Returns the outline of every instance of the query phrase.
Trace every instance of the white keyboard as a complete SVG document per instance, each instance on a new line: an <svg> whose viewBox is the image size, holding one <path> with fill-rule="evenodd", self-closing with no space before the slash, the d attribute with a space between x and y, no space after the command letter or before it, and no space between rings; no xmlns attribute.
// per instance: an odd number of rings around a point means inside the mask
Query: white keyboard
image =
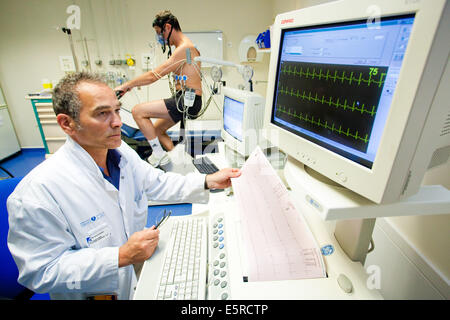
<svg viewBox="0 0 450 320"><path fill-rule="evenodd" d="M147 299L170 300L227 300L231 298L228 264L227 239L227 231L224 214L220 213L209 218L205 216L171 217L161 228L160 241L157 249L150 259L144 264L135 292L134 299L141 300Z"/></svg>
<svg viewBox="0 0 450 320"><path fill-rule="evenodd" d="M206 279L207 273L206 269L207 265L207 219L203 217L197 218L190 217L189 219L181 219L174 222L164 258L157 295L157 300L205 300L205 295Z"/></svg>

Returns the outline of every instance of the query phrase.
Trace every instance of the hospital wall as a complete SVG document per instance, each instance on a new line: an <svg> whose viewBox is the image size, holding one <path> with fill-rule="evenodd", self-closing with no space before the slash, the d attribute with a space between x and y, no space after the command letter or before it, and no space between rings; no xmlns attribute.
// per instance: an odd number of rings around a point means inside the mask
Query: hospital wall
<svg viewBox="0 0 450 320"><path fill-rule="evenodd" d="M64 75L60 68L58 57L70 55L68 37L59 30L54 26L64 26L67 18L66 8L74 3L81 7L81 34L75 30L73 35L77 57L83 59L80 36L97 40L103 67L93 69L102 72L119 69L108 65L111 51L118 53L120 44L122 51L129 50L137 56L137 66L135 70L127 70L130 77L142 73L140 62L141 53L148 52L148 42L154 41L154 32L151 26L155 12L169 8L179 19L183 31L201 31L222 30L224 37L224 60L238 62L238 49L240 40L248 34L258 34L272 24L276 14L326 2L326 0L232 0L226 1L208 0L174 1L166 2L143 0L128 0L121 3L117 0L92 0L94 16L90 15L89 2L82 1L41 0L37 1L19 0L14 1L0 0L0 82L9 105L15 127L22 147L43 147L30 102L24 98L27 93L41 91L41 78L57 81ZM423 286L415 285L420 277L426 282L442 289L434 297L449 295L450 261L450 215L378 219L374 235L384 240L392 251L400 254L386 255L382 248L375 243L375 251L368 256L368 263L389 266L407 264L411 266L411 273L405 276L400 269L397 275L388 270L383 271L384 279L406 279L403 288L395 281L391 284L382 283L385 294L390 298L389 293L406 298L426 296L427 290ZM143 88L127 98L128 105L151 99L157 99L169 96L167 80ZM255 70L254 79L256 92L265 95L269 58L269 54L264 54L262 62L250 63ZM450 162L429 171L423 181L427 184L442 184L450 189ZM244 81L234 68L222 68L227 85L236 87ZM120 24L113 16L112 8L125 8L128 24L124 30L119 31ZM204 117L208 119L217 119L221 116L213 102ZM97 47L95 41L88 41L91 60L97 58ZM156 65L166 58L158 47ZM216 98L216 103L220 106L220 99ZM392 232L386 231L387 226Z"/></svg>
<svg viewBox="0 0 450 320"><path fill-rule="evenodd" d="M56 83L64 74L60 67L59 56L71 56L68 36L55 28L65 26L69 15L66 10L69 5L75 4L81 7L81 31L73 30L73 39L77 58L81 69L88 69L81 66L84 56L82 39L86 38L93 71L122 71L131 78L140 74L144 71L141 67L141 54L149 52L148 42L155 42L155 34L152 24L155 14L161 10L168 9L179 19L182 30L186 32L222 30L223 34L223 59L239 63L238 50L240 41L247 35L256 35L266 30L273 22L275 15L273 11L273 0L251 0L241 1L197 0L185 1L177 0L165 2L145 0L97 0L93 1L81 0L74 1L48 0L31 1L25 0L10 1L0 0L0 81L10 109L21 147L43 147L30 102L24 98L28 93L39 92L42 88L41 79L46 78ZM133 105L147 100L165 98L170 95L166 79L150 86L144 87L127 97L125 106L130 110ZM269 58L269 54L264 54L261 62L250 63L255 72L253 79L255 91L265 95ZM126 53L134 54L138 62L135 68L109 66L108 61L113 57L117 59L120 52L123 60ZM223 79L227 81L227 85L236 87L244 82L236 68L225 68ZM204 117L208 119L219 119L221 115L216 105L212 102ZM166 57L158 45L156 52L155 66L164 61ZM99 56L103 63L101 67L97 67L94 62ZM215 97L216 104L221 107L220 98ZM209 69L204 69L205 73L209 80Z"/></svg>

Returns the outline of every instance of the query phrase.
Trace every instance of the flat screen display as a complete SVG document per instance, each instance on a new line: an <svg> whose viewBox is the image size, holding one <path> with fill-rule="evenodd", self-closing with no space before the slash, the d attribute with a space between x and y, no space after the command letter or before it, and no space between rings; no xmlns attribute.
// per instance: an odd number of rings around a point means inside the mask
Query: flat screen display
<svg viewBox="0 0 450 320"><path fill-rule="evenodd" d="M414 14L382 18L376 23L369 23L365 20L306 27L282 29L271 118L272 123L366 167L372 168L385 126L414 20Z"/></svg>
<svg viewBox="0 0 450 320"><path fill-rule="evenodd" d="M244 103L233 99L227 96L224 97L223 112L223 122L224 130L236 139L242 142L243 126Z"/></svg>

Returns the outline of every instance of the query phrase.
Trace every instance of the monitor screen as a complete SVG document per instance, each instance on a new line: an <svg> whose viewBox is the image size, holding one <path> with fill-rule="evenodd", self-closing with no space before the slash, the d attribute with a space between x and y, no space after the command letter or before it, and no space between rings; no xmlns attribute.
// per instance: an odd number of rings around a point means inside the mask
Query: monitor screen
<svg viewBox="0 0 450 320"><path fill-rule="evenodd" d="M233 137L238 140L242 142L242 138L243 132L242 133L243 126L244 102L238 101L224 95L223 114L223 124L225 131L229 133Z"/></svg>
<svg viewBox="0 0 450 320"><path fill-rule="evenodd" d="M325 148L339 154L368 168L372 168L382 136L414 20L414 14L381 18L379 23L368 25L366 20L329 24L319 26L290 28L281 30L280 48L276 73L275 89L271 117L272 123Z"/></svg>

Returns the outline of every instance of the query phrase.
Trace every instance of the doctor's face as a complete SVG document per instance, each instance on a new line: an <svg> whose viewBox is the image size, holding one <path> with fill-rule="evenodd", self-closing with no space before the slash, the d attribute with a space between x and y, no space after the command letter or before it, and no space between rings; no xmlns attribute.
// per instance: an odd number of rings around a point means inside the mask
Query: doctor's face
<svg viewBox="0 0 450 320"><path fill-rule="evenodd" d="M121 128L122 124L119 112L121 104L116 97L113 90L105 84L100 83L82 82L77 87L81 103L81 107L78 127L75 131L72 137L77 142L86 149L113 149L121 146Z"/></svg>

